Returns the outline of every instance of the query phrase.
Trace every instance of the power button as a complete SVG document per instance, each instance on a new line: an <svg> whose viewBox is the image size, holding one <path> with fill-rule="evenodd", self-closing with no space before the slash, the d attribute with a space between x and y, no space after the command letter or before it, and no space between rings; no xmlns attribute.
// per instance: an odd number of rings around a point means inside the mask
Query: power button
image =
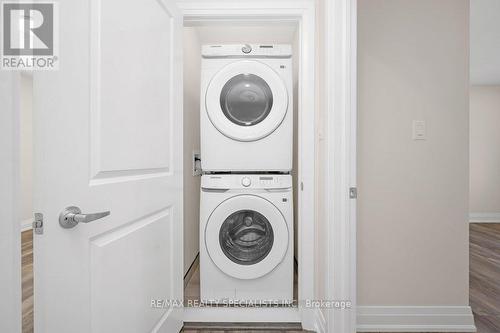
<svg viewBox="0 0 500 333"><path fill-rule="evenodd" d="M244 177L243 179L242 177L241 184L245 187L247 187L251 185L251 179L248 177Z"/></svg>
<svg viewBox="0 0 500 333"><path fill-rule="evenodd" d="M248 44L246 44L241 48L243 49L241 49L243 53L247 54L251 52L252 51L252 47Z"/></svg>

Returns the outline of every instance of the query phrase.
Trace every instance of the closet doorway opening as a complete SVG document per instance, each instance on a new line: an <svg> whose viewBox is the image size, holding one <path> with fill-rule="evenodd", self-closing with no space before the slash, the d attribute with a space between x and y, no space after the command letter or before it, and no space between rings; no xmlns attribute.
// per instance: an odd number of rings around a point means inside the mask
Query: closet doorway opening
<svg viewBox="0 0 500 333"><path fill-rule="evenodd" d="M208 5L188 3L179 3L184 15L183 47L184 77L184 112L183 116L184 140L183 152L184 156L184 265L185 283L184 298L185 303L184 318L185 323L234 322L289 323L302 324L302 329L314 329L314 310L304 308L300 300L314 299L314 246L315 136L315 102L314 61L315 57L314 42L314 8L311 3L302 7L272 8L266 9L238 4L232 8L214 8L212 4ZM293 306L242 306L218 307L200 306L199 261L200 241L200 176L193 168L195 155L200 152L200 75L202 44L247 44L268 45L285 44L292 45L293 107L288 110L293 113L293 166L291 174L293 180L294 298Z"/></svg>

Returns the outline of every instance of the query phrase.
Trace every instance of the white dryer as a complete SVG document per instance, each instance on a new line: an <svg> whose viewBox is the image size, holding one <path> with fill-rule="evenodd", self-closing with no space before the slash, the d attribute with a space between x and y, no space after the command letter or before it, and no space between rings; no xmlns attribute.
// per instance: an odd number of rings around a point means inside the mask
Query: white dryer
<svg viewBox="0 0 500 333"><path fill-rule="evenodd" d="M200 242L200 279L201 301L205 303L255 302L267 304L291 303L293 298L293 223L292 180L290 175L244 175L228 174L226 175L203 175L201 181Z"/></svg>
<svg viewBox="0 0 500 333"><path fill-rule="evenodd" d="M279 45L237 44L235 45L204 45L202 48L200 113L202 169L209 172L240 171L244 172L265 171L289 172L292 168L293 134L293 112L292 51L290 45Z"/></svg>

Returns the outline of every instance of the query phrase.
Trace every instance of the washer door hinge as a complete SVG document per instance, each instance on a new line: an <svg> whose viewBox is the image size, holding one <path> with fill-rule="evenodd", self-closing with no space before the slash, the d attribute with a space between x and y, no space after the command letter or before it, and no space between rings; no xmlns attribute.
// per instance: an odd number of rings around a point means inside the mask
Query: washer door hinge
<svg viewBox="0 0 500 333"><path fill-rule="evenodd" d="M355 187L351 187L349 190L349 195L350 199L357 199L358 194L357 193L357 188Z"/></svg>
<svg viewBox="0 0 500 333"><path fill-rule="evenodd" d="M35 213L34 216L34 220L32 224L33 229L35 234L43 234L43 214L41 213Z"/></svg>

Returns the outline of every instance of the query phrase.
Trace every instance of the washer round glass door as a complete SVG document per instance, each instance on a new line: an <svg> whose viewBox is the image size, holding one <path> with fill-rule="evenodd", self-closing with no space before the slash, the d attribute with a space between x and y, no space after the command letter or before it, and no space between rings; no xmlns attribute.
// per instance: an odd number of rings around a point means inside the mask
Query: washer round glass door
<svg viewBox="0 0 500 333"><path fill-rule="evenodd" d="M254 279L266 275L282 262L288 248L289 237L287 224L283 216L276 206L264 198L253 195L238 195L223 202L214 210L210 216L205 229L205 242L209 256L219 269L230 276L241 279Z"/></svg>
<svg viewBox="0 0 500 333"><path fill-rule="evenodd" d="M208 86L205 98L206 111L211 122L221 133L232 139L240 141L254 141L265 137L273 132L282 122L286 114L288 106L288 95L286 87L280 77L272 68L258 61L237 61L226 66L213 77Z"/></svg>

